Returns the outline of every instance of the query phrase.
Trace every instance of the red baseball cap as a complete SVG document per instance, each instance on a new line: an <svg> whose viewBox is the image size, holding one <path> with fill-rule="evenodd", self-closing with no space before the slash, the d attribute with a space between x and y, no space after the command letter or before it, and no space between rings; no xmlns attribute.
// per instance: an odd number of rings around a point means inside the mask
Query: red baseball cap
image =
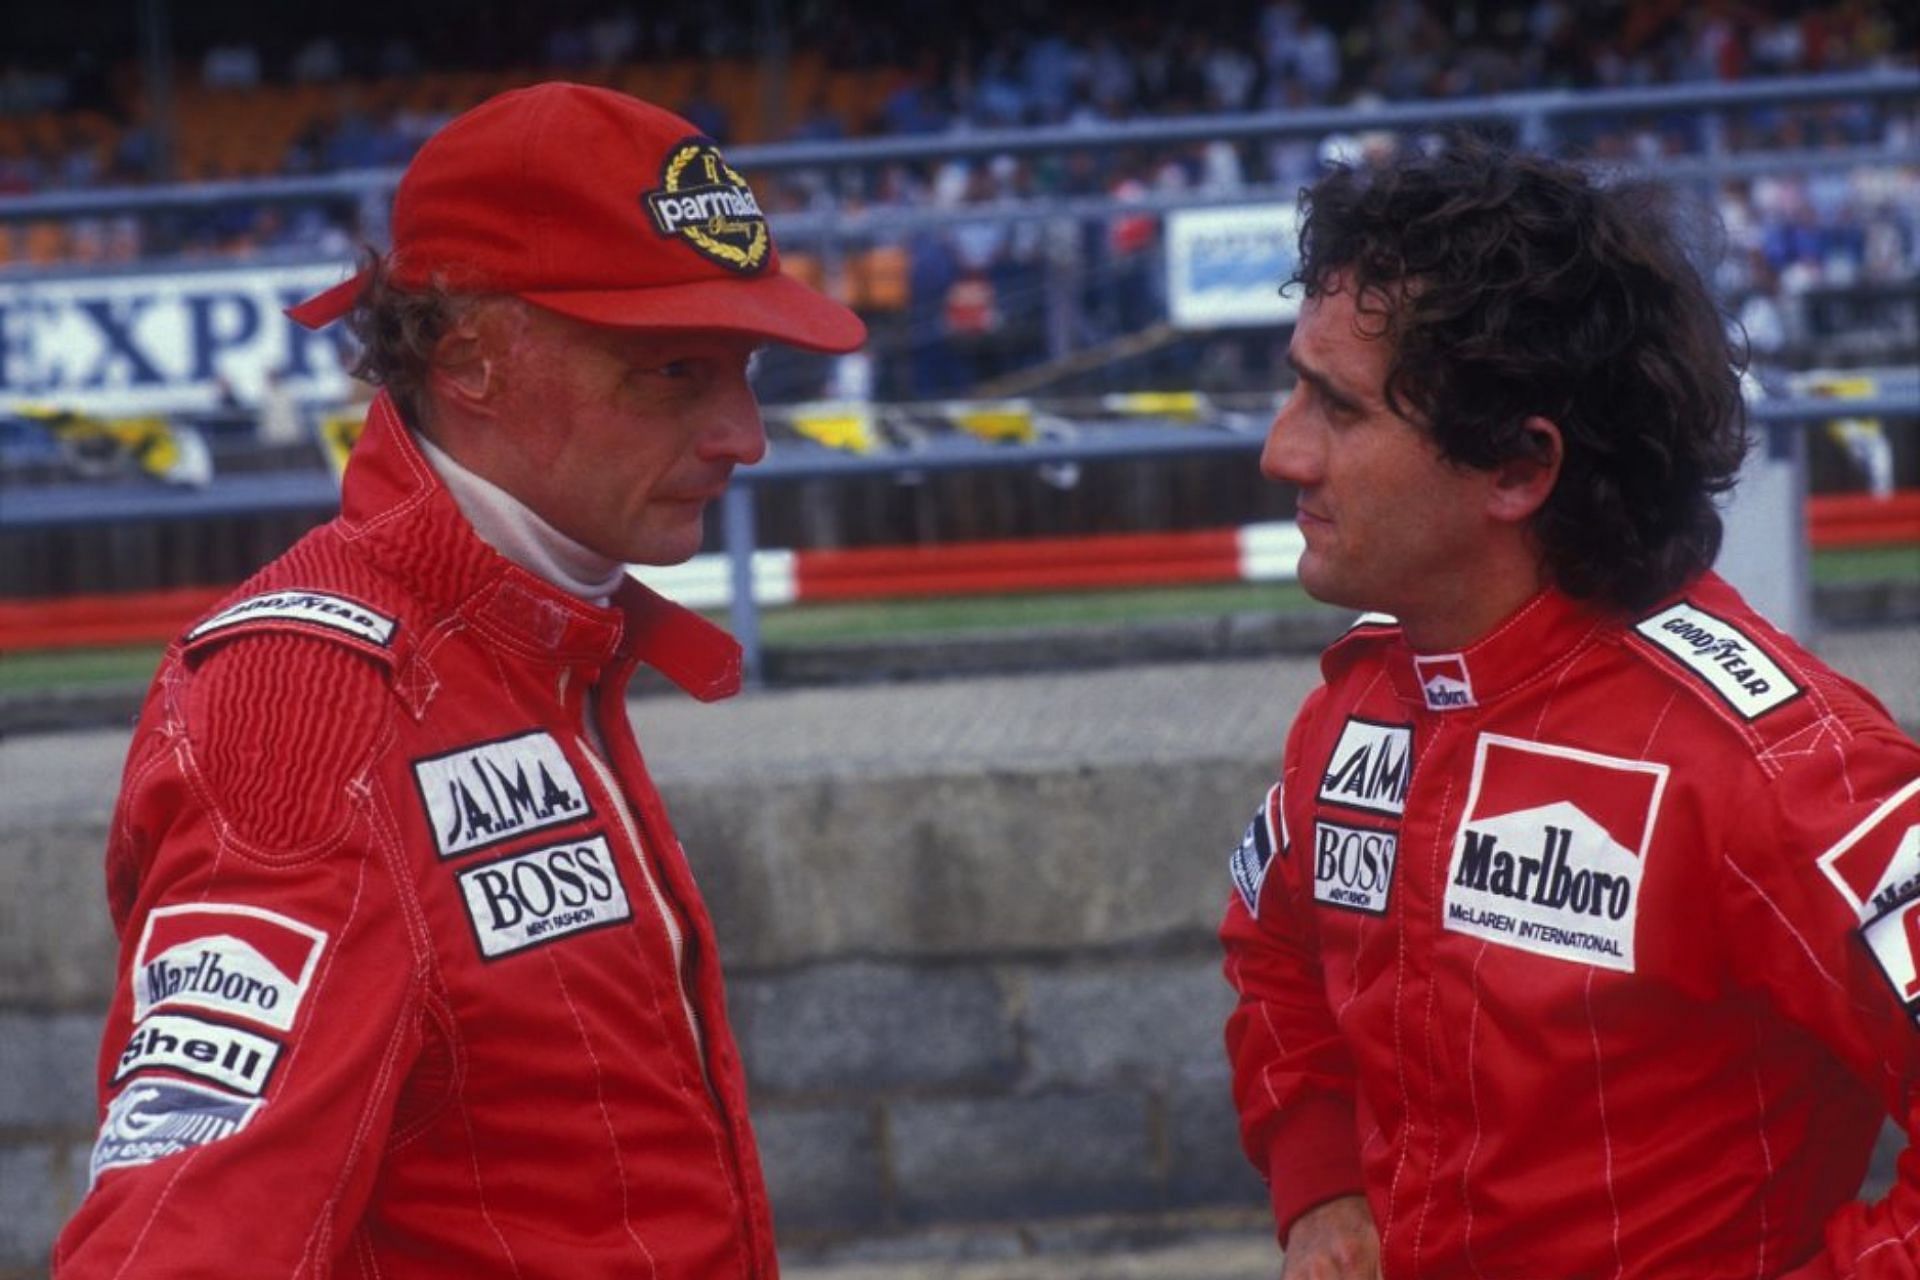
<svg viewBox="0 0 1920 1280"><path fill-rule="evenodd" d="M437 285L458 293L506 293L563 315L611 328L735 331L821 352L848 352L865 341L865 325L852 311L781 271L766 219L748 185L694 125L669 112L613 90L553 81L500 94L452 120L422 147L401 178L393 203L391 277L404 289ZM316 329L348 312L367 282L363 272L287 311L299 323Z"/></svg>

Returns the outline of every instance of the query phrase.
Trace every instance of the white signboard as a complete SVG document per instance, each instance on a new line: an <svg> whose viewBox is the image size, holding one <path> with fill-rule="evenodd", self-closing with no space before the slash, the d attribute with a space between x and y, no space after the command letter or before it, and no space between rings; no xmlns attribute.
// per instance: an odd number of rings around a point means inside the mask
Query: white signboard
<svg viewBox="0 0 1920 1280"><path fill-rule="evenodd" d="M224 378L242 404L257 404L269 373L279 371L297 399L344 399L349 381L340 359L346 336L337 325L315 334L282 315L282 309L346 278L351 267L337 262L294 266L233 268L164 274L84 275L0 283L0 411L20 405L43 405L109 416L209 410L217 406L219 380Z"/></svg>
<svg viewBox="0 0 1920 1280"><path fill-rule="evenodd" d="M1278 291L1293 273L1297 257L1298 209L1291 204L1270 204L1177 211L1167 216L1168 297L1171 320L1180 328L1265 327L1289 323L1296 317L1301 299L1297 288L1283 298Z"/></svg>

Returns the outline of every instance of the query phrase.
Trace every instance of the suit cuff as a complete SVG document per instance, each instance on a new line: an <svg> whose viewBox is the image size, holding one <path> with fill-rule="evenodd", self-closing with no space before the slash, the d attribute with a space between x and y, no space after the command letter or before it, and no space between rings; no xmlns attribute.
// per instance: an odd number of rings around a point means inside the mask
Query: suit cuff
<svg viewBox="0 0 1920 1280"><path fill-rule="evenodd" d="M1269 1144L1267 1169L1272 1205L1280 1240L1285 1241L1295 1220L1308 1210L1339 1196L1364 1194L1364 1182L1359 1157L1354 1110L1350 1099L1335 1095L1319 1095L1288 1105L1279 1115Z"/></svg>

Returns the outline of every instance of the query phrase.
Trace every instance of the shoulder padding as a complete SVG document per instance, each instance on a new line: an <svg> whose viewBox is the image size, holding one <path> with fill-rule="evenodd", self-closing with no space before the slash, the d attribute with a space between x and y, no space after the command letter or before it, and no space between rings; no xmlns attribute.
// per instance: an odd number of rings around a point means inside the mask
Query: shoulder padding
<svg viewBox="0 0 1920 1280"><path fill-rule="evenodd" d="M1628 624L1624 633L1627 648L1764 756L1819 735L1846 735L1873 719L1872 703L1793 640L1750 609L1727 585L1709 579Z"/></svg>
<svg viewBox="0 0 1920 1280"><path fill-rule="evenodd" d="M363 646L297 630L258 629L204 653L184 689L186 729L196 768L213 804L236 836L259 849L290 851L312 846L341 831L349 815L345 801L351 784L368 771L394 705L386 671L369 659Z"/></svg>

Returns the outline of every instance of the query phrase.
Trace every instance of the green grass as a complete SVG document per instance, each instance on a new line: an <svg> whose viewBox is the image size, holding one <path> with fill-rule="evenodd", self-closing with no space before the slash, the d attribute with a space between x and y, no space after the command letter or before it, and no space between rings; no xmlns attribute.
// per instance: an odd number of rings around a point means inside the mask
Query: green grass
<svg viewBox="0 0 1920 1280"><path fill-rule="evenodd" d="M1920 544L1824 551L1813 556L1812 575L1815 583L1823 585L1845 584L1867 581L1920 581Z"/></svg>
<svg viewBox="0 0 1920 1280"><path fill-rule="evenodd" d="M143 683L150 679L164 650L161 646L134 646L115 648L34 651L15 654L0 654L0 694L53 687L117 683Z"/></svg>
<svg viewBox="0 0 1920 1280"><path fill-rule="evenodd" d="M1183 587L819 604L766 611L762 618L762 640L775 645L1017 628L1044 628L1250 612L1275 612L1313 605L1302 590L1293 584L1226 584Z"/></svg>
<svg viewBox="0 0 1920 1280"><path fill-rule="evenodd" d="M1033 629L1293 610L1314 605L1295 583L1227 583L1161 588L821 604L769 610L762 613L762 639L769 645L788 646L1021 628ZM157 646L86 650L41 651L0 656L0 695L45 688L146 682L157 664L162 650ZM1920 580L1920 545L1820 552L1811 561L1814 581L1821 584ZM723 610L710 615L723 626L727 621Z"/></svg>

